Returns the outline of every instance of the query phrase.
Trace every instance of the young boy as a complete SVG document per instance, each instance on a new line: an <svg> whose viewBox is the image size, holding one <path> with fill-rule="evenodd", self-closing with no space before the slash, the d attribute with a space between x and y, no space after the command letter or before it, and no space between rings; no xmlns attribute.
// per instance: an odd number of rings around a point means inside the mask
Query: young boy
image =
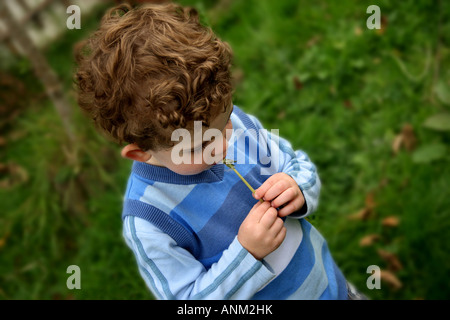
<svg viewBox="0 0 450 320"><path fill-rule="evenodd" d="M331 256L325 241L316 229L304 219L317 208L320 184L315 167L303 152L293 150L287 141L263 129L259 121L232 104L232 90L230 76L231 51L228 45L217 38L210 29L201 25L196 10L168 4L133 8L123 6L110 10L105 16L99 29L89 40L86 55L80 56L77 77L79 89L79 104L94 120L97 125L120 143L126 142L121 155L134 161L124 200L123 215L123 231L126 242L135 254L141 275L156 298L161 299L348 299L347 283ZM235 168L255 190L253 194L235 172L227 168L222 161L225 157L237 161Z"/></svg>

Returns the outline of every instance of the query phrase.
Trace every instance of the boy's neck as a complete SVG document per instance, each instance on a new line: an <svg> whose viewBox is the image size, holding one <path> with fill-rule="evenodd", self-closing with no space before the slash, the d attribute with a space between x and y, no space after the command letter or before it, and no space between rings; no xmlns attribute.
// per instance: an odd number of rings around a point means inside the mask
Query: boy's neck
<svg viewBox="0 0 450 320"><path fill-rule="evenodd" d="M166 167L166 166L159 162L155 157L152 157L147 161L145 163L156 166L161 167Z"/></svg>
<svg viewBox="0 0 450 320"><path fill-rule="evenodd" d="M178 184L195 184L202 183L215 182L222 181L224 173L224 164L218 164L208 169L197 174L191 175L181 175L174 172L164 166L159 166L155 165L145 162L134 161L133 166L133 172L144 178L155 181ZM146 165L150 164L150 166Z"/></svg>

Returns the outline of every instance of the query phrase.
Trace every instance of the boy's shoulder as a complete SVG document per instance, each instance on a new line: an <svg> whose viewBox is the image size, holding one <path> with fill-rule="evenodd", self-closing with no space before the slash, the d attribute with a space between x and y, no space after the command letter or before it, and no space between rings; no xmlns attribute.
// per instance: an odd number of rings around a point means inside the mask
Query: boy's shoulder
<svg viewBox="0 0 450 320"><path fill-rule="evenodd" d="M235 119L240 119L240 124L239 122L236 124L238 128L241 127L247 129L253 129L258 130L262 128L262 126L258 119L254 116L246 113L242 109L235 105L234 104L233 110L233 114ZM236 128L235 123L233 123L233 127Z"/></svg>

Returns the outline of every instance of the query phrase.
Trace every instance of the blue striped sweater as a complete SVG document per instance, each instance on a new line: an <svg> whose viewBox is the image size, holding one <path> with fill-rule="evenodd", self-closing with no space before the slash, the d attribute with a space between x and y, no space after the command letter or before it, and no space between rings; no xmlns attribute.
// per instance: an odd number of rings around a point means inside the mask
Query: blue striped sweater
<svg viewBox="0 0 450 320"><path fill-rule="evenodd" d="M236 168L256 190L271 174L284 171L296 180L305 198L305 205L299 212L292 214L285 219L286 237L280 247L260 261L255 259L237 240L238 228L256 202L251 193L235 173L222 164L218 164L196 175L179 175L165 168L134 161L125 196L122 216L124 238L135 255L141 275L156 298L161 299L347 299L346 281L334 262L323 237L304 217L316 210L320 188L320 182L315 167L303 151L293 151L287 141L263 129L259 121L235 106L231 117L233 132L227 152L227 158L237 159Z"/></svg>

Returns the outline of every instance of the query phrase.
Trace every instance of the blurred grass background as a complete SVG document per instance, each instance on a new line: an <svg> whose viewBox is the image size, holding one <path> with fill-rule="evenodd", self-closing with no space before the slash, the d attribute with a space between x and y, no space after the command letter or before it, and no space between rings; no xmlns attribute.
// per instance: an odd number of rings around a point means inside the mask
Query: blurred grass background
<svg viewBox="0 0 450 320"><path fill-rule="evenodd" d="M436 0L374 1L216 0L183 0L178 3L194 6L201 11L202 17L234 50L233 74L236 86L234 103L260 119L267 129L276 129L297 148L306 151L317 166L323 185L320 205L312 222L326 238L337 263L347 278L372 299L450 299L450 289L447 280L450 269L450 152L449 148L450 136L450 2ZM115 3L106 2L88 16L82 14L82 30L66 30L64 35L46 47L44 53L61 80L72 104L76 143L70 143L58 117L27 60L23 58L11 57L1 63L2 85L0 91L2 118L0 138L0 299L147 299L151 296L139 274L134 258L122 239L120 218L123 193L131 163L119 157L120 148L98 134L77 108L72 82L74 66L73 46L96 28L104 11ZM366 8L372 4L379 5L382 17L381 30L368 30ZM81 268L81 290L68 290L66 268L73 263ZM382 271L381 289L369 290L366 285L369 265L378 265Z"/></svg>

